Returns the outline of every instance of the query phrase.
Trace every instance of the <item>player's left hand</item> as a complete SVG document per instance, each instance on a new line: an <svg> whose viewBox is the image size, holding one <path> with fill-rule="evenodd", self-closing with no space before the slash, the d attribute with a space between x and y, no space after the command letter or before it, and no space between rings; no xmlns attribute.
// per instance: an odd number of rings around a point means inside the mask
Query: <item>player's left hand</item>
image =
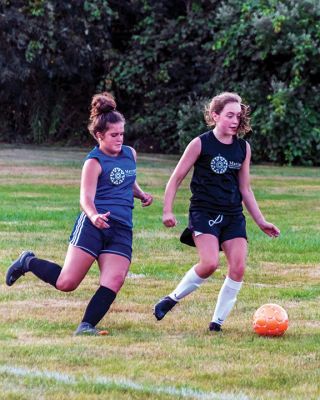
<svg viewBox="0 0 320 400"><path fill-rule="evenodd" d="M151 194L144 192L143 197L141 199L142 207L145 207L151 205L153 201L153 198Z"/></svg>
<svg viewBox="0 0 320 400"><path fill-rule="evenodd" d="M274 225L273 224L266 221L265 221L259 225L260 229L270 237L278 237L280 234L280 229L278 228Z"/></svg>

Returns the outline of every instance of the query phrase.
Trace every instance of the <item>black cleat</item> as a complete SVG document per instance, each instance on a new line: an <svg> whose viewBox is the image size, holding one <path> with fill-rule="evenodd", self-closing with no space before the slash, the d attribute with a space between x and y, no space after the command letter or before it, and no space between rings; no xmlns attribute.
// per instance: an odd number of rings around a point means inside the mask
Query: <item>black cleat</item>
<svg viewBox="0 0 320 400"><path fill-rule="evenodd" d="M162 320L167 313L167 312L171 310L178 302L172 299L168 296L167 296L163 298L154 306L154 314L157 320Z"/></svg>
<svg viewBox="0 0 320 400"><path fill-rule="evenodd" d="M6 278L6 283L8 286L12 286L19 278L27 272L25 263L27 258L31 257L35 257L34 253L30 251L25 251L23 252L22 252L18 259L13 262L7 271Z"/></svg>
<svg viewBox="0 0 320 400"><path fill-rule="evenodd" d="M74 333L74 336L97 336L108 335L109 332L105 330L101 330L97 328L91 324L86 322L81 322L80 324Z"/></svg>
<svg viewBox="0 0 320 400"><path fill-rule="evenodd" d="M221 325L215 322L211 322L209 326L209 331L221 332L222 330Z"/></svg>

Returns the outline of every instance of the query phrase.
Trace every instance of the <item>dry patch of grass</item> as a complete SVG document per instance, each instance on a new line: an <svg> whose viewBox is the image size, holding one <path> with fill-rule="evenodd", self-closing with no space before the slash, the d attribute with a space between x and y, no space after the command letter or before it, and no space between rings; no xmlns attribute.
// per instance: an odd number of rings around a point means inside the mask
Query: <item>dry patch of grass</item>
<svg viewBox="0 0 320 400"><path fill-rule="evenodd" d="M316 277L320 276L320 264L316 265L317 264L300 264L299 266L295 265L290 265L278 263L262 262L260 268L261 273L266 274L272 276L276 276L280 278L283 277L288 278L280 286L292 286L292 279L295 278L301 281L304 277L311 280Z"/></svg>

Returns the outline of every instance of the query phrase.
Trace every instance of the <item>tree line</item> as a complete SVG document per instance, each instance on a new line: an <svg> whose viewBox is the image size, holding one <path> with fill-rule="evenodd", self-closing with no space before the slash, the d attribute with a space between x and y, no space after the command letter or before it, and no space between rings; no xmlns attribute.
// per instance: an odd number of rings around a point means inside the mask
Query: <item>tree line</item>
<svg viewBox="0 0 320 400"><path fill-rule="evenodd" d="M320 133L320 4L318 0L104 0L27 0L3 0L0 4L0 83L1 90L0 140L8 142L79 145L88 142L87 124L90 100L94 93L106 90L115 94L119 109L127 118L126 141L141 151L172 153L181 153L190 139L207 130L203 117L203 105L216 94L223 91L237 91L251 108L253 130L247 139L252 143L254 161L319 166Z"/></svg>

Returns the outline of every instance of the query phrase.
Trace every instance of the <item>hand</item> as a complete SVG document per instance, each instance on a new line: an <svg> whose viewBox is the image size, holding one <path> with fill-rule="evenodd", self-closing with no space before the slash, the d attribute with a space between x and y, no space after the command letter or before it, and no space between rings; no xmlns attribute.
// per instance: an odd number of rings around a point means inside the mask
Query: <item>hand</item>
<svg viewBox="0 0 320 400"><path fill-rule="evenodd" d="M93 225L100 229L103 229L111 227L109 226L111 225L107 224L108 218L110 214L110 212L106 212L108 213L100 214L93 214L90 218L91 221Z"/></svg>
<svg viewBox="0 0 320 400"><path fill-rule="evenodd" d="M278 237L280 234L280 230L274 225L273 224L266 221L263 222L259 224L260 229L270 237Z"/></svg>
<svg viewBox="0 0 320 400"><path fill-rule="evenodd" d="M151 194L145 192L144 191L143 196L141 199L142 207L145 207L151 205L153 201L153 198Z"/></svg>
<svg viewBox="0 0 320 400"><path fill-rule="evenodd" d="M173 213L171 212L164 212L163 215L162 221L165 226L168 227L175 227L177 224L178 223Z"/></svg>

